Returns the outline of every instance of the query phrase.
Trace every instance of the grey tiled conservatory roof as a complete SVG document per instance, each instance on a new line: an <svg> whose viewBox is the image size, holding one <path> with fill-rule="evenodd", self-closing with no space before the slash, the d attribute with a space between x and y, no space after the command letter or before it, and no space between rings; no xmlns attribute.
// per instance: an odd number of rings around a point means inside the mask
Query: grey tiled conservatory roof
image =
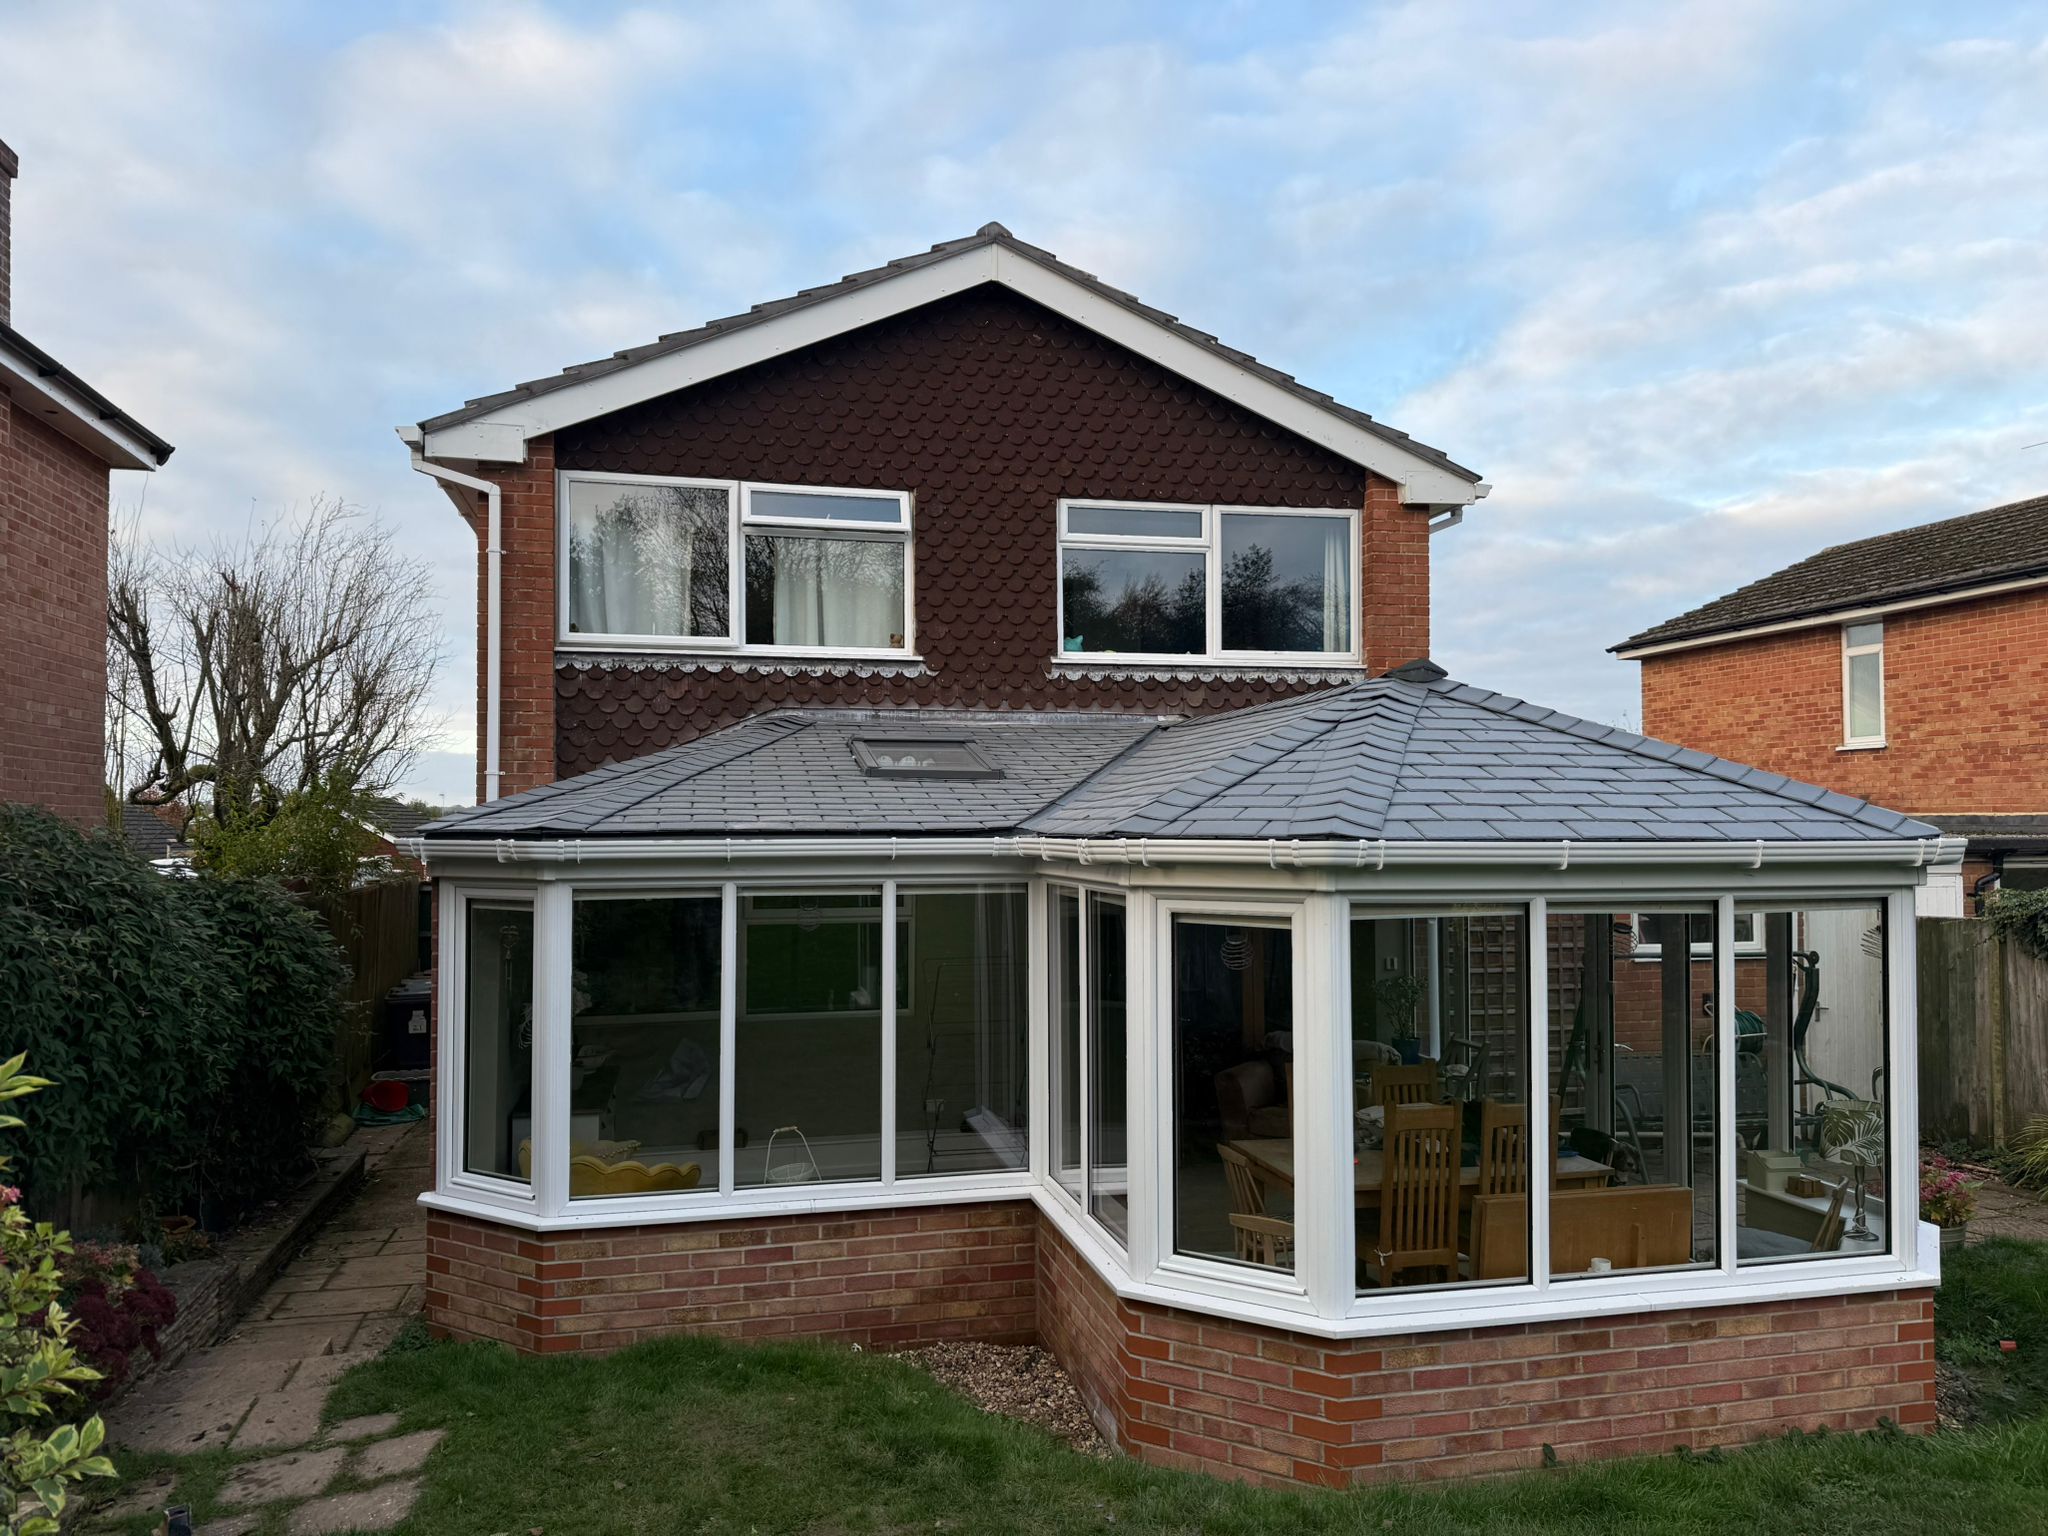
<svg viewBox="0 0 2048 1536"><path fill-rule="evenodd" d="M1036 834L1057 837L1248 838L1437 841L1833 841L1937 837L1937 828L1853 798L1452 681L1426 662L1384 676L1250 709L1184 721L1105 714L932 710L774 712L661 752L458 813L425 828L426 838ZM857 737L908 733L968 739L1003 776L980 779L877 778L864 773L852 750Z"/></svg>

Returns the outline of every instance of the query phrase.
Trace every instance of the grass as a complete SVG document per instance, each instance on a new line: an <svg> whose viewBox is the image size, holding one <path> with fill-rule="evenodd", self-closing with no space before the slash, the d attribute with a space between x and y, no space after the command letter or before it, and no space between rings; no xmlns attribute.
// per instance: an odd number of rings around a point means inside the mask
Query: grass
<svg viewBox="0 0 2048 1536"><path fill-rule="evenodd" d="M906 1364L813 1345L741 1347L685 1337L643 1345L607 1359L525 1358L483 1345L439 1345L386 1357L346 1377L329 1405L332 1416L398 1410L405 1428L448 1428L406 1532L461 1536L541 1530L551 1536L609 1536L613 1533L1061 1533L1088 1530L1266 1536L1324 1533L1716 1533L1965 1533L2043 1530L2048 1510L2048 1419L1925 1439L1896 1434L1796 1437L1734 1454L1597 1464L1472 1483L1327 1494L1251 1490L1122 1460L1091 1461L1025 1426L986 1417ZM204 1520L235 1457L220 1452L179 1462L180 1493ZM151 1471L167 1458L135 1459L123 1471Z"/></svg>
<svg viewBox="0 0 2048 1536"><path fill-rule="evenodd" d="M1936 1347L1938 1360L1955 1368L1967 1384L1976 1412L1989 1423L2010 1422L2048 1414L2048 1244L1995 1237L1943 1257L1943 1284L1936 1296ZM2009 1354L2001 1346L2008 1339L2018 1346Z"/></svg>
<svg viewBox="0 0 2048 1536"><path fill-rule="evenodd" d="M1738 1452L1578 1465L1489 1480L1329 1493L1250 1490L1207 1478L1075 1454L1038 1430L984 1415L909 1365L823 1345L736 1346L694 1337L655 1341L604 1359L521 1357L491 1346L426 1343L416 1332L339 1383L327 1407L330 1419L395 1410L404 1429L446 1428L416 1510L402 1530L418 1536L579 1536L786 1533L1060 1533L1092 1531L1250 1536L1490 1533L1572 1536L1768 1533L1857 1536L2048 1531L2048 1245L1992 1240L1951 1257L1937 1308L1938 1351L1969 1378L1987 1423L1926 1438L1892 1432L1788 1437ZM124 1475L176 1468L179 1496L204 1523L238 1455L216 1452L188 1458L123 1457ZM270 1511L262 1536L284 1532L285 1510Z"/></svg>

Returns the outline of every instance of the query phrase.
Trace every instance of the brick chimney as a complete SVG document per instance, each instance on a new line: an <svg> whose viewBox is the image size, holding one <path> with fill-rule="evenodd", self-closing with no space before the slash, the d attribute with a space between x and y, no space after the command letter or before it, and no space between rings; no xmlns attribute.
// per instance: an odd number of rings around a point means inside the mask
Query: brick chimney
<svg viewBox="0 0 2048 1536"><path fill-rule="evenodd" d="M12 183L18 172L18 156L4 141L0 141L0 324L11 324L11 205Z"/></svg>

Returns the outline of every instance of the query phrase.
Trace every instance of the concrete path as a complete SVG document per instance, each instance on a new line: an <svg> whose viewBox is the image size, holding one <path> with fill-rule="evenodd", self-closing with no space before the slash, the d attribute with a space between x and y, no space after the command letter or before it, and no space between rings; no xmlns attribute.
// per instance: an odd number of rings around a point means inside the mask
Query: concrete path
<svg viewBox="0 0 2048 1536"><path fill-rule="evenodd" d="M1979 1195L1978 1213L1971 1223L1969 1233L1970 1241L1999 1236L2007 1236L2033 1241L2048 1241L2048 1200L2033 1192L2016 1188L1994 1178L1987 1180Z"/></svg>
<svg viewBox="0 0 2048 1536"><path fill-rule="evenodd" d="M107 1423L113 1443L131 1449L184 1455L212 1449L279 1453L239 1466L223 1494L223 1502L257 1507L303 1499L288 1520L293 1533L386 1529L404 1519L417 1492L417 1472L440 1432L389 1438L396 1419L386 1414L338 1425L320 1437L320 1415L331 1384L353 1365L375 1357L420 1308L425 1267L425 1214L415 1199L431 1182L432 1142L424 1123L357 1131L367 1142L366 1185L286 1267L233 1334L149 1381L117 1405ZM163 1506L169 1487L126 1489L99 1518L122 1518ZM228 1532L254 1525L249 1522L213 1523L208 1532Z"/></svg>

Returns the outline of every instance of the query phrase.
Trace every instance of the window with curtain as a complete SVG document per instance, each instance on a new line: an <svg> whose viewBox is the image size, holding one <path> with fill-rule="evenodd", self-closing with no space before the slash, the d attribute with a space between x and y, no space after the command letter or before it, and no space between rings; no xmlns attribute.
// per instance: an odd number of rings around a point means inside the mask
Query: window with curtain
<svg viewBox="0 0 2048 1536"><path fill-rule="evenodd" d="M570 475L564 491L564 631L568 636L747 649L882 653L908 650L909 493L699 481Z"/></svg>
<svg viewBox="0 0 2048 1536"><path fill-rule="evenodd" d="M571 633L713 639L729 637L731 490L726 486L571 480L566 499L568 574L568 627Z"/></svg>
<svg viewBox="0 0 2048 1536"><path fill-rule="evenodd" d="M1876 745L1884 741L1883 652L1883 624L1877 622L1847 626L1843 629L1845 745Z"/></svg>
<svg viewBox="0 0 2048 1536"><path fill-rule="evenodd" d="M1064 655L1146 658L1295 656L1349 659L1356 655L1355 608L1357 577L1356 520L1350 511L1072 502L1061 504L1061 650Z"/></svg>

